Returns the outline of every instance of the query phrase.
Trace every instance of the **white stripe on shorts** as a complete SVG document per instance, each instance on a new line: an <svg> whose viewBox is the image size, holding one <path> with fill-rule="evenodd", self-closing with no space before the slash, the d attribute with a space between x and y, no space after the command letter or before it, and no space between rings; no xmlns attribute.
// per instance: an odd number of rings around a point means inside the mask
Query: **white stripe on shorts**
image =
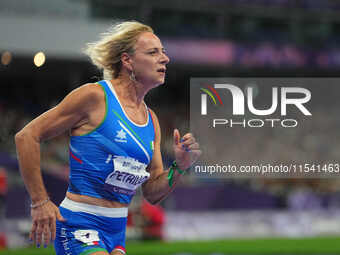
<svg viewBox="0 0 340 255"><path fill-rule="evenodd" d="M127 217L128 213L128 209L127 207L117 208L110 208L93 205L88 204L84 203L76 202L65 197L65 198L60 205L62 207L66 209L70 210L74 212L82 212L87 213L98 216L102 216L114 218Z"/></svg>

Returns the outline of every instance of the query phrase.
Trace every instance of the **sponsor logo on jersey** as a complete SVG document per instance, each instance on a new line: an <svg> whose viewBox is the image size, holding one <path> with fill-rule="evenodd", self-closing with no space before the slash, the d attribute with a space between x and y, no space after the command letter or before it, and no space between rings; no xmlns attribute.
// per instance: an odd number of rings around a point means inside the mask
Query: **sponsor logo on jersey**
<svg viewBox="0 0 340 255"><path fill-rule="evenodd" d="M115 139L114 139L116 142L125 143L127 142L126 132L122 129L118 131L116 131L117 133Z"/></svg>

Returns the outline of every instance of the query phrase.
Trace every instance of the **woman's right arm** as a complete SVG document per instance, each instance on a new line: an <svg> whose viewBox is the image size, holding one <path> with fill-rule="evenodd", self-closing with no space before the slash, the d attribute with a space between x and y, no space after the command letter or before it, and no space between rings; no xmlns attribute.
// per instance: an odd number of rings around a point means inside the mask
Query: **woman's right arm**
<svg viewBox="0 0 340 255"><path fill-rule="evenodd" d="M15 139L20 170L26 187L31 198L33 205L39 205L31 210L33 224L30 238L36 242L39 247L42 242L42 233L44 233L44 243L47 245L50 239L55 240L55 219L63 220L58 209L51 201L44 202L49 198L43 183L40 167L40 142L47 140L75 127L83 125L88 125L91 129L91 115L105 97L100 85L89 84L81 87L73 91L68 95L64 99L60 104L36 118L32 121L16 134Z"/></svg>

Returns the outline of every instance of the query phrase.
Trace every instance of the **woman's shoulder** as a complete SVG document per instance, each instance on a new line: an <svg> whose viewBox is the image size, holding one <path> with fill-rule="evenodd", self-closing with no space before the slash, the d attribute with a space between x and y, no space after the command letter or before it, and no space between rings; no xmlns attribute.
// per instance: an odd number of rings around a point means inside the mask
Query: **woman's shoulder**
<svg viewBox="0 0 340 255"><path fill-rule="evenodd" d="M105 94L102 88L99 84L92 83L89 83L82 85L75 89L70 92L61 103L58 108L62 107L71 109L75 108L79 111L83 111L88 112L86 111L94 109L104 101L105 103Z"/></svg>
<svg viewBox="0 0 340 255"><path fill-rule="evenodd" d="M100 84L96 83L89 83L82 85L71 92L72 93L77 94L77 96L88 98L93 100L98 99L103 99L105 95L103 88Z"/></svg>

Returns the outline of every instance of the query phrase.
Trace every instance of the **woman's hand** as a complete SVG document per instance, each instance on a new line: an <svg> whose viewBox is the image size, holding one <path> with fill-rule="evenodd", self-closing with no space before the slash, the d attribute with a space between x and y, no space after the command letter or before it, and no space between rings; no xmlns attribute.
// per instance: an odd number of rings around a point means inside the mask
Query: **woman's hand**
<svg viewBox="0 0 340 255"><path fill-rule="evenodd" d="M48 202L40 206L31 209L32 223L32 228L30 234L30 239L37 245L38 249L43 242L45 248L50 242L55 240L56 234L56 219L60 221L66 221L62 216L59 211L58 207L52 202L48 200Z"/></svg>
<svg viewBox="0 0 340 255"><path fill-rule="evenodd" d="M174 149L175 157L177 164L180 169L184 170L190 167L198 158L202 153L202 152L199 147L199 145L196 141L193 135L190 133L185 134L182 138L179 137L181 137L179 132L177 128L174 131L174 143L173 147Z"/></svg>

